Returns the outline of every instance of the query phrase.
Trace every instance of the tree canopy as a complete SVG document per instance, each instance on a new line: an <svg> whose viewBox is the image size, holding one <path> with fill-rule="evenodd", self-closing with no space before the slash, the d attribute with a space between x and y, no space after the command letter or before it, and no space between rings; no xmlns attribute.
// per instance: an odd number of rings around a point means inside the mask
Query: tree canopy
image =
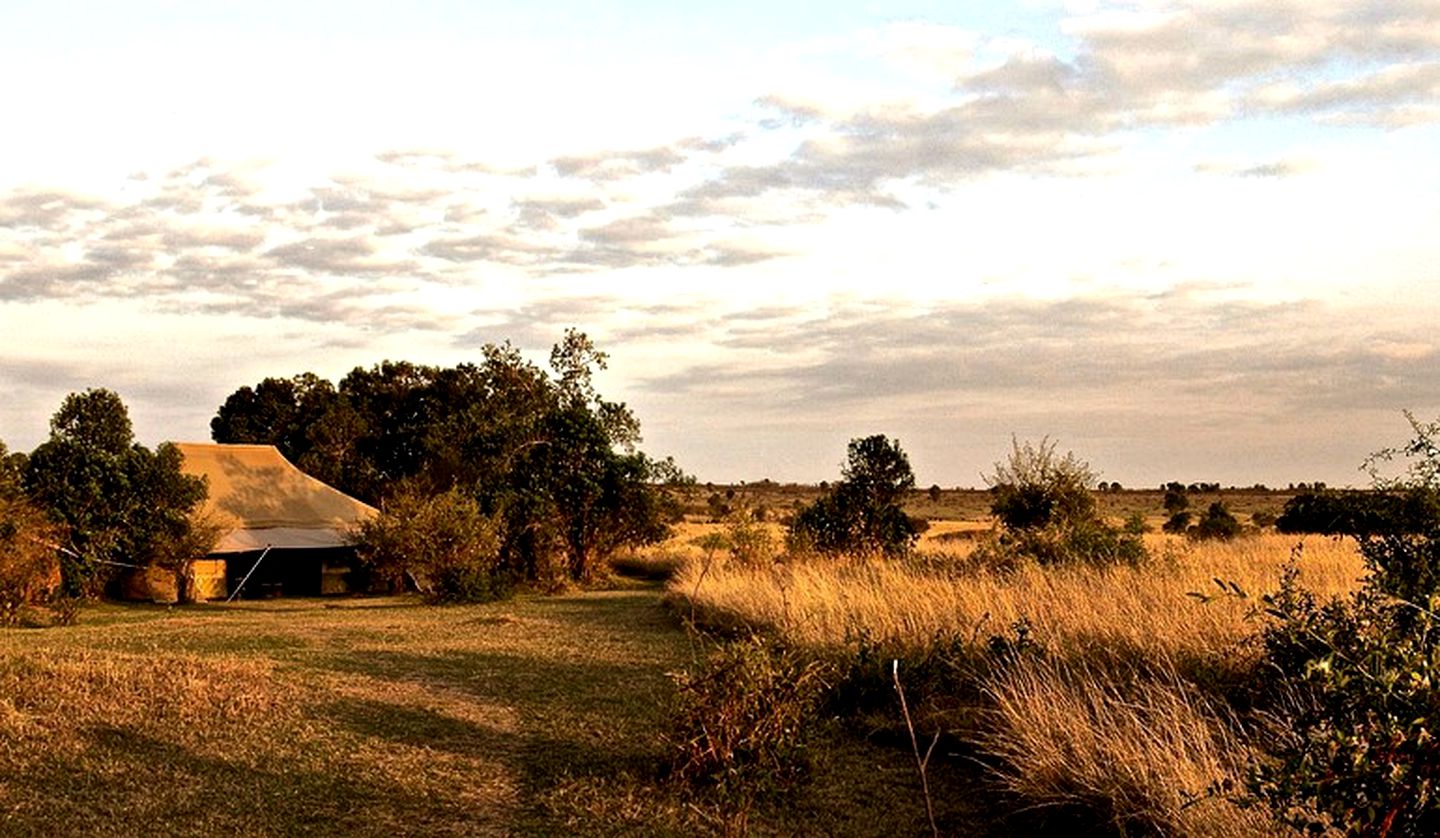
<svg viewBox="0 0 1440 838"><path fill-rule="evenodd" d="M625 404L604 399L594 388L594 372L605 368L607 358L584 333L571 329L552 350L548 371L528 361L510 344L484 346L479 362L445 367L390 361L352 370L335 385L308 372L286 379L267 378L254 387L242 387L224 401L211 423L212 437L220 443L270 443L304 471L370 503L379 504L399 489L435 494L457 489L475 499L484 514L497 516L502 528L502 556L517 573L534 579L544 575L560 559L565 574L576 580L592 575L599 561L615 550L663 538L663 500L651 483L670 472L638 451L640 423Z"/></svg>
<svg viewBox="0 0 1440 838"><path fill-rule="evenodd" d="M909 551L919 534L919 525L905 514L901 506L905 494L914 488L915 480L908 458L898 443L881 434L850 440L840 480L823 496L797 512L790 528L790 540L798 547L806 547L828 555L851 554L899 555Z"/></svg>
<svg viewBox="0 0 1440 838"><path fill-rule="evenodd" d="M108 389L92 389L68 395L51 421L51 436L27 458L21 478L26 494L63 528L66 543L61 564L64 587L69 594L97 594L114 575L114 569L126 565L165 564L179 551L192 549L192 514L207 495L205 482L181 472L181 455L176 447L166 444L153 451L135 442L128 412L119 396Z"/></svg>

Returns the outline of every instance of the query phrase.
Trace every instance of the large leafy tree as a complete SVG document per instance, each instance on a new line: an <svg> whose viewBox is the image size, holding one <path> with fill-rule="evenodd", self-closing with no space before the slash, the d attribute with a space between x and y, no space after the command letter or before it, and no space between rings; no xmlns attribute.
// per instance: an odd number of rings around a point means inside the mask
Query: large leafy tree
<svg viewBox="0 0 1440 838"><path fill-rule="evenodd" d="M900 508L904 497L916 485L908 458L898 443L880 434L851 440L840 480L827 494L797 512L790 529L791 543L827 554L866 554L901 555L910 549L919 535L920 526Z"/></svg>
<svg viewBox="0 0 1440 838"><path fill-rule="evenodd" d="M589 578L601 559L617 549L663 536L663 500L652 485L661 468L635 449L640 439L638 420L624 404L603 399L594 386L594 375L608 360L585 334L571 329L551 353L549 371L528 361L510 344L484 346L479 362L442 367L387 361L351 372L332 388L308 374L289 379L269 379L254 388L243 387L228 398L211 424L216 441L273 443L302 469L374 504L400 489L438 494L456 489L475 499L484 514L496 516L502 527L502 557L521 575L538 579L558 564L570 578Z"/></svg>
<svg viewBox="0 0 1440 838"><path fill-rule="evenodd" d="M205 481L182 473L180 451L167 443L154 452L135 442L128 412L119 396L108 389L92 389L69 395L51 421L51 436L28 457L21 479L26 492L63 530L66 542L61 565L64 587L69 594L97 595L114 575L113 569L127 565L173 564L181 553L205 548L193 541L193 513L206 496Z"/></svg>

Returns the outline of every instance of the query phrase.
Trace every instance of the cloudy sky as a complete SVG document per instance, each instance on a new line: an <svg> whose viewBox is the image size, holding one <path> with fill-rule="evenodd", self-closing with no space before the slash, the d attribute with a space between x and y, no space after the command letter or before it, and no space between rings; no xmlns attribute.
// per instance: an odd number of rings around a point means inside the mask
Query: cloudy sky
<svg viewBox="0 0 1440 838"><path fill-rule="evenodd" d="M1192 4L1130 0L726 2L196 2L139 0L0 5L0 78L6 79L0 162L0 437L14 450L34 447L66 392L105 385L125 397L142 441L205 439L215 407L238 386L309 370L332 378L385 358L454 364L506 339L541 358L568 325L585 329L612 357L601 389L637 410L651 454L671 454L704 481L833 479L849 438L878 432L900 438L923 484L976 485L1012 439L1049 436L1127 486L1182 481L1363 483L1356 467L1367 452L1404 439L1403 409L1440 414L1440 9L1436 0L1241 0Z"/></svg>

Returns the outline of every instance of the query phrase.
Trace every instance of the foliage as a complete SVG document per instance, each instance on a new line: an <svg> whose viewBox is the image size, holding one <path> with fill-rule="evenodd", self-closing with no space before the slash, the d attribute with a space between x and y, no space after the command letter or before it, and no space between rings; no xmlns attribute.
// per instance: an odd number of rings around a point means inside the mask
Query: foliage
<svg viewBox="0 0 1440 838"><path fill-rule="evenodd" d="M1191 512L1181 510L1171 515L1162 526L1162 531L1169 534L1181 535L1186 534L1190 527L1192 518Z"/></svg>
<svg viewBox="0 0 1440 838"><path fill-rule="evenodd" d="M362 523L354 536L362 569L369 573L373 582L392 591L404 589L407 579L435 602L484 602L504 597L508 591L508 575L501 563L498 528L492 517L484 514L473 497L454 489L434 496L412 490L394 493L385 503L379 515Z"/></svg>
<svg viewBox="0 0 1440 838"><path fill-rule="evenodd" d="M1058 565L1078 563L1101 565L1113 564L1138 565L1148 558L1140 534L1112 526L1097 517L1067 523L1000 531L998 535L977 545L974 557L982 565L999 569L1012 569L1030 560L1043 565Z"/></svg>
<svg viewBox="0 0 1440 838"><path fill-rule="evenodd" d="M1280 532L1293 534L1312 533L1331 535L1382 535L1388 533L1416 533L1435 528L1440 520L1440 500L1433 489L1418 486L1381 488L1368 491L1349 491L1327 490L1302 492L1288 499L1274 525Z"/></svg>
<svg viewBox="0 0 1440 838"><path fill-rule="evenodd" d="M22 493L22 479L26 458L25 454L17 452L13 453L9 452L4 442L0 439L0 498L15 497Z"/></svg>
<svg viewBox="0 0 1440 838"><path fill-rule="evenodd" d="M154 452L134 442L127 410L119 396L109 390L95 389L69 394L51 422L51 437L30 455L22 479L27 495L63 527L67 545L60 562L66 594L93 596L101 592L117 567L162 564L197 545L192 515L207 494L204 480L181 472L182 454L172 445L162 444Z"/></svg>
<svg viewBox="0 0 1440 838"><path fill-rule="evenodd" d="M1027 441L1023 445L1012 437L1012 451L1006 462L996 462L993 474L984 477L992 492L992 511L1004 526L1010 529L1042 528L1051 525L1087 520L1095 516L1096 504L1090 488L1096 477L1089 465L1068 451L1062 458L1056 452L1057 444L1046 437L1036 444Z"/></svg>
<svg viewBox="0 0 1440 838"><path fill-rule="evenodd" d="M27 501L18 495L0 493L0 625L13 625L18 619L21 606L42 602L54 593L60 582L56 545L60 534L57 527Z"/></svg>
<svg viewBox="0 0 1440 838"><path fill-rule="evenodd" d="M1193 538L1204 540L1208 539L1229 540L1240 534L1242 526L1222 501L1214 501L1194 527L1186 533Z"/></svg>
<svg viewBox="0 0 1440 838"><path fill-rule="evenodd" d="M725 534L731 558L748 565L759 566L768 563L774 559L778 551L776 540L769 529L761 522L756 512L748 507L743 507L731 513L726 519Z"/></svg>
<svg viewBox="0 0 1440 838"><path fill-rule="evenodd" d="M1032 560L1044 565L1081 562L1096 564L1136 564L1147 558L1140 533L1108 525L1100 516L1090 487L1095 477L1089 465L1068 451L1062 458L1056 451L1056 444L1045 437L1037 444L1012 440L1012 452L1005 462L995 464L994 472L985 478L992 492L992 510L1001 525L1000 533L977 547L976 558L989 566L1010 567Z"/></svg>
<svg viewBox="0 0 1440 838"><path fill-rule="evenodd" d="M1167 514L1172 516L1187 509L1189 505L1189 499L1183 487L1176 489L1167 489L1163 501L1163 505Z"/></svg>
<svg viewBox="0 0 1440 838"><path fill-rule="evenodd" d="M288 379L269 379L231 394L212 421L212 436L219 442L272 443L303 470L371 503L381 504L397 485L432 495L456 489L472 497L485 513L497 516L502 555L508 565L537 582L555 571L574 579L589 579L611 553L656 542L675 513L673 503L660 486L693 483L671 460L653 461L637 450L639 423L625 404L604 400L596 391L592 378L608 359L584 334L571 329L551 353L549 372L524 359L512 345L485 345L480 361L448 368L386 361L368 369L356 368L334 385L307 373Z"/></svg>
<svg viewBox="0 0 1440 838"><path fill-rule="evenodd" d="M678 695L671 736L674 777L693 786L708 787L730 804L745 812L755 800L792 791L805 777L811 765L807 747L828 676L826 666L797 650L761 636L752 636L720 647L698 672L682 672L676 676Z"/></svg>
<svg viewBox="0 0 1440 838"><path fill-rule="evenodd" d="M1362 589L1349 597L1321 601L1298 585L1298 570L1291 566L1278 593L1265 599L1271 621L1262 634L1267 658L1293 696L1282 707L1282 727L1292 732L1277 747L1273 761L1257 767L1250 789L1294 825L1317 829L1330 825L1353 834L1433 835L1440 831L1440 743L1434 732L1440 713L1440 524L1421 532L1404 532L1414 521L1387 522L1381 517L1353 533L1370 573ZM1440 464L1440 454L1432 443L1438 426L1420 424L1407 414L1416 436L1402 451L1417 461L1402 481L1381 485L1386 492L1432 500Z"/></svg>
<svg viewBox="0 0 1440 838"><path fill-rule="evenodd" d="M840 480L826 494L796 512L789 529L787 540L792 550L812 550L827 555L853 554L898 556L908 552L918 537L919 526L901 509L905 494L914 488L914 475L907 457L898 443L880 434L851 440Z"/></svg>

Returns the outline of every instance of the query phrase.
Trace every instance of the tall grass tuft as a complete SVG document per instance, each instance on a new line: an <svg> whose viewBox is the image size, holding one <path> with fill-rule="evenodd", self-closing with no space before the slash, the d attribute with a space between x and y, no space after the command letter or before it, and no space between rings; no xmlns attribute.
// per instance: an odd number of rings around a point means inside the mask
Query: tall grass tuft
<svg viewBox="0 0 1440 838"><path fill-rule="evenodd" d="M1255 836L1276 834L1276 827L1262 810L1241 807L1225 797L1207 793L1216 786L1240 786L1251 757L1250 747L1235 731L1235 723L1219 703L1207 698L1174 672L1158 673L1126 683L1082 665L1027 660L995 676L986 689L994 705L975 741L982 751L999 759L998 776L1006 788L1036 806L1080 814L1119 834Z"/></svg>

